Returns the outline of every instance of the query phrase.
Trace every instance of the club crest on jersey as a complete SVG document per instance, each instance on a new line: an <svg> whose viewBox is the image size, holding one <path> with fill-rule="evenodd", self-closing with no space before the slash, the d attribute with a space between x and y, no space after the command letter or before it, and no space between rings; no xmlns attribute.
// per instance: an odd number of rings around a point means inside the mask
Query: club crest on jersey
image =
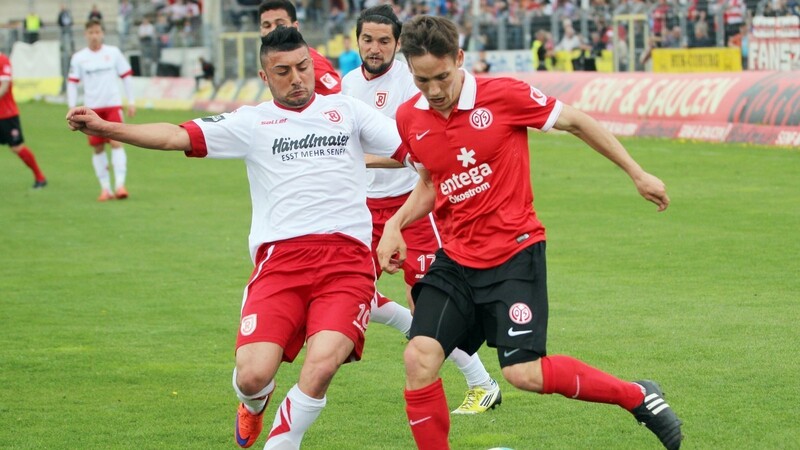
<svg viewBox="0 0 800 450"><path fill-rule="evenodd" d="M339 123L342 121L342 117L338 111L336 110L329 110L331 111L326 111L322 113L325 118L333 123Z"/></svg>
<svg viewBox="0 0 800 450"><path fill-rule="evenodd" d="M381 109L386 105L388 97L388 92L384 91L378 91L375 95L375 104L376 108Z"/></svg>
<svg viewBox="0 0 800 450"><path fill-rule="evenodd" d="M488 128L491 124L493 120L493 115L488 109L484 108L478 108L472 112L469 118L470 125L475 129L482 130Z"/></svg>
<svg viewBox="0 0 800 450"><path fill-rule="evenodd" d="M530 88L530 96L535 102L541 106L545 106L546 105L547 97L540 91L536 88L532 86Z"/></svg>
<svg viewBox="0 0 800 450"><path fill-rule="evenodd" d="M242 318L240 328L240 333L244 336L248 336L252 334L255 330L257 326L257 314L252 314Z"/></svg>
<svg viewBox="0 0 800 450"><path fill-rule="evenodd" d="M519 302L512 305L509 309L509 317L511 321L517 324L523 325L531 322L533 317L532 312L529 306L524 303Z"/></svg>

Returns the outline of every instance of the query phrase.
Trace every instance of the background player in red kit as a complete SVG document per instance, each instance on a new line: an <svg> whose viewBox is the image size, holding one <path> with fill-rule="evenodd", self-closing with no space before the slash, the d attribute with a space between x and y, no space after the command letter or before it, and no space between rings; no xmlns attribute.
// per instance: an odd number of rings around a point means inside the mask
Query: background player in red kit
<svg viewBox="0 0 800 450"><path fill-rule="evenodd" d="M34 155L24 143L24 137L22 131L18 108L13 96L12 69L9 59L4 53L0 52L0 145L5 144L30 168L34 176L33 189L44 188L47 184L46 178L39 168Z"/></svg>
<svg viewBox="0 0 800 450"><path fill-rule="evenodd" d="M292 27L300 29L295 7L289 0L266 0L259 5L260 34L262 38L277 27L282 26ZM309 47L309 51L314 64L315 90L317 94L327 95L341 92L341 78L328 59L313 48Z"/></svg>
<svg viewBox="0 0 800 450"><path fill-rule="evenodd" d="M82 82L84 92L83 105L91 108L106 120L122 122L122 101L118 86L118 78L122 79L128 102L126 110L128 117L135 116L135 108L131 78L132 70L127 60L117 47L104 44L104 29L101 21L94 19L88 21L85 26L85 35L88 46L74 54L71 58L67 86L67 95L68 105L71 109L77 105L78 93L78 84ZM126 199L129 195L125 185L127 173L127 156L120 142L89 135L89 144L94 150L92 161L96 176L101 186L101 193L97 201L106 201L114 198ZM111 189L109 162L105 149L106 142L111 146L111 164L114 176L114 190Z"/></svg>
<svg viewBox="0 0 800 450"><path fill-rule="evenodd" d="M520 81L509 78L476 78L460 68L465 56L458 46L458 33L454 23L440 17L419 16L404 25L400 44L421 94L402 105L397 114L397 127L421 178L405 205L387 222L377 253L383 269L393 273L406 254L401 229L433 210L440 227L444 244L425 277L413 287L416 309L405 354L406 377L406 410L413 435L419 449L448 449L449 418L439 371L445 356L456 346L472 353L485 342L496 348L504 377L516 388L546 394L558 393L568 398L620 405L648 427L668 449L679 449L682 437L679 418L664 400L659 386L651 381L626 382L568 356L546 354L548 308L545 260L545 232L533 209L527 128L566 130L581 139L625 171L631 178L640 194L663 210L670 204L663 182L637 165L617 139L590 117Z"/></svg>
<svg viewBox="0 0 800 450"><path fill-rule="evenodd" d="M253 446L262 429L263 412L274 390L275 377L282 361L292 362L306 342L306 355L298 380L278 407L265 448L299 448L304 434L325 407L328 387L341 364L360 359L374 291L375 269L371 254L371 220L366 204L366 186L363 148L388 159L401 144L393 122L356 99L341 95L315 96L313 64L299 30L282 26L262 39L260 76L269 87L274 100L253 107L245 105L232 113L197 119L179 126L170 124L131 125L104 121L87 108L72 108L67 117L70 128L147 148L184 150L188 156L245 159L253 206L249 244L255 269L244 293L232 386L241 402L237 414L235 437L239 447ZM329 187L323 194L315 186L321 185Z"/></svg>
<svg viewBox="0 0 800 450"><path fill-rule="evenodd" d="M362 11L356 23L356 34L362 64L361 69L349 72L342 80L342 92L360 99L388 117L394 118L398 107L419 92L405 63L395 59L401 28L401 24L390 5L379 5ZM373 252L382 234L385 221L389 219L405 201L419 179L417 173L411 168L395 169L368 169L367 204L373 217ZM499 384L488 373L477 353L470 355L457 347L448 357L459 369L465 377L468 387L464 401L454 410L453 414L475 414L484 412L502 402ZM403 268L409 306L413 308L410 289L426 272L441 244L438 231L432 213L404 228L403 234L409 252ZM372 304L371 321L394 327L404 334L408 334L411 324L411 311L377 292Z"/></svg>

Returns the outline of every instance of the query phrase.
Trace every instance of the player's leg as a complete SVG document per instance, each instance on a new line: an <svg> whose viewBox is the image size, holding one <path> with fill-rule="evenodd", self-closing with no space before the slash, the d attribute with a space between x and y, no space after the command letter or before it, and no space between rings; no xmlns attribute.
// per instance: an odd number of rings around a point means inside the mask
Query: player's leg
<svg viewBox="0 0 800 450"><path fill-rule="evenodd" d="M502 396L500 386L491 376L486 369L477 353L471 355L456 347L447 358L455 364L464 376L468 386L464 400L459 407L453 410L453 414L469 415L481 413L494 408L502 403Z"/></svg>
<svg viewBox="0 0 800 450"><path fill-rule="evenodd" d="M278 408L265 449L300 448L305 433L318 417L326 404L326 392L338 368L348 359L354 349L354 343L344 334L334 331L320 331L309 338L306 347L306 358L301 371L298 383L291 388Z"/></svg>
<svg viewBox="0 0 800 450"><path fill-rule="evenodd" d="M681 444L680 421L664 401L657 387L652 389L653 398L664 408L650 420L644 414L646 398L651 392L646 392L645 382L635 383L622 380L574 358L562 355L546 355L548 304L546 280L545 246L544 241L524 250L517 256L507 263L510 267L519 267L522 258L530 258L530 277L526 279L508 279L490 287L493 296L504 299L488 305L480 317L493 317L494 324L483 323L485 328L493 330L487 337L490 344L497 346L498 356L504 377L513 385L519 389L546 394L558 393L567 398L591 402L614 404L650 421L648 426L669 449Z"/></svg>
<svg viewBox="0 0 800 450"><path fill-rule="evenodd" d="M40 169L33 153L24 143L24 138L22 132L19 116L12 117L0 120L0 144L8 144L12 152L16 154L33 173L35 181L33 188L38 189L46 186L47 182L44 175Z"/></svg>
<svg viewBox="0 0 800 450"><path fill-rule="evenodd" d="M411 325L412 315L409 309L389 299L379 292L376 291L375 296L371 304L371 322L382 324L393 327L399 331L405 336L407 336Z"/></svg>
<svg viewBox="0 0 800 450"><path fill-rule="evenodd" d="M237 412L237 417L235 427L235 438L239 446L245 448L252 446L260 435L263 427L263 414L275 388L274 378L280 365L283 353L283 349L278 344L267 342L255 342L238 348L236 354L236 366L234 370L232 383L235 392L240 402Z"/></svg>
<svg viewBox="0 0 800 450"><path fill-rule="evenodd" d="M469 322L462 311L470 307L464 305L464 299L454 299L450 294L436 286L420 283L415 288L417 307L411 330L411 339L404 353L404 359L406 370L406 410L411 430L418 448L423 449L448 449L448 437L450 425L449 412L439 371L445 356L466 339Z"/></svg>
<svg viewBox="0 0 800 450"><path fill-rule="evenodd" d="M125 186L127 171L127 156L121 142L109 140L111 151L111 161L114 173L114 194L116 199L125 199L129 196ZM105 110L102 116L104 119L112 122L123 123L122 108L110 108Z"/></svg>
<svg viewBox="0 0 800 450"><path fill-rule="evenodd" d="M101 187L101 193L97 200L102 202L113 199L113 194L111 188L111 183L108 157L105 151L105 139L93 136L88 136L89 143L93 150L92 162L95 174Z"/></svg>
<svg viewBox="0 0 800 450"><path fill-rule="evenodd" d="M299 448L305 433L320 414L326 403L326 392L331 381L341 365L346 362L359 360L364 346L365 332L369 321L371 300L374 295L374 269L369 248L350 239L334 235L322 237L309 237L306 254L300 256L307 267L300 267L302 273L313 273L309 298L305 312L305 332L302 337L308 336L306 357L297 384L292 387L278 409L265 449L290 448Z"/></svg>

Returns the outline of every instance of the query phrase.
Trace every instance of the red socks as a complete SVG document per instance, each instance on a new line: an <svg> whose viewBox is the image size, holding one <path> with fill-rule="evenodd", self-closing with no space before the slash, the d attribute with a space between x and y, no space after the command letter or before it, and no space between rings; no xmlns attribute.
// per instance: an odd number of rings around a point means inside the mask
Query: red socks
<svg viewBox="0 0 800 450"><path fill-rule="evenodd" d="M585 401L618 405L630 411L642 403L644 395L640 387L634 383L621 380L586 364L578 360L567 356L557 355L541 358L543 378L543 394L557 393L566 397Z"/></svg>
<svg viewBox="0 0 800 450"><path fill-rule="evenodd" d="M33 154L27 146L22 146L21 150L19 151L18 155L23 162L33 171L36 181L43 181L45 178L43 174L40 170Z"/></svg>
<svg viewBox="0 0 800 450"><path fill-rule="evenodd" d="M441 378L433 383L418 390L405 390L404 395L406 402L406 410L413 436L419 450L444 450L449 449L448 439L450 424L449 413Z"/></svg>

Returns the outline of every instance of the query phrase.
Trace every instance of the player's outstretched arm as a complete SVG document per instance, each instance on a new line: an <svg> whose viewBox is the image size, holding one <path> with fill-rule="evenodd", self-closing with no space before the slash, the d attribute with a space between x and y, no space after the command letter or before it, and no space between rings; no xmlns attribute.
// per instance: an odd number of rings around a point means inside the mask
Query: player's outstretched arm
<svg viewBox="0 0 800 450"><path fill-rule="evenodd" d="M367 168L401 168L405 167L402 163L391 158L365 153L364 155L365 161Z"/></svg>
<svg viewBox="0 0 800 450"><path fill-rule="evenodd" d="M555 129L566 131L578 137L595 150L613 162L627 173L633 181L640 195L658 206L658 211L663 211L669 206L669 200L664 183L659 179L643 170L639 165L630 155L616 137L593 118L571 106L565 104L559 117L554 125Z"/></svg>
<svg viewBox="0 0 800 450"><path fill-rule="evenodd" d="M398 272L406 258L406 245L402 236L401 230L408 225L432 211L435 203L435 190L429 172L424 169L418 169L420 179L403 206L385 223L383 235L376 250L378 261L383 270L391 274Z"/></svg>
<svg viewBox="0 0 800 450"><path fill-rule="evenodd" d="M84 107L77 107L69 110L66 118L70 129L74 131L80 131L86 134L110 139L145 148L160 150L168 150L191 151L191 146L188 131L177 125L167 123L133 124L110 122L103 120L91 109Z"/></svg>

